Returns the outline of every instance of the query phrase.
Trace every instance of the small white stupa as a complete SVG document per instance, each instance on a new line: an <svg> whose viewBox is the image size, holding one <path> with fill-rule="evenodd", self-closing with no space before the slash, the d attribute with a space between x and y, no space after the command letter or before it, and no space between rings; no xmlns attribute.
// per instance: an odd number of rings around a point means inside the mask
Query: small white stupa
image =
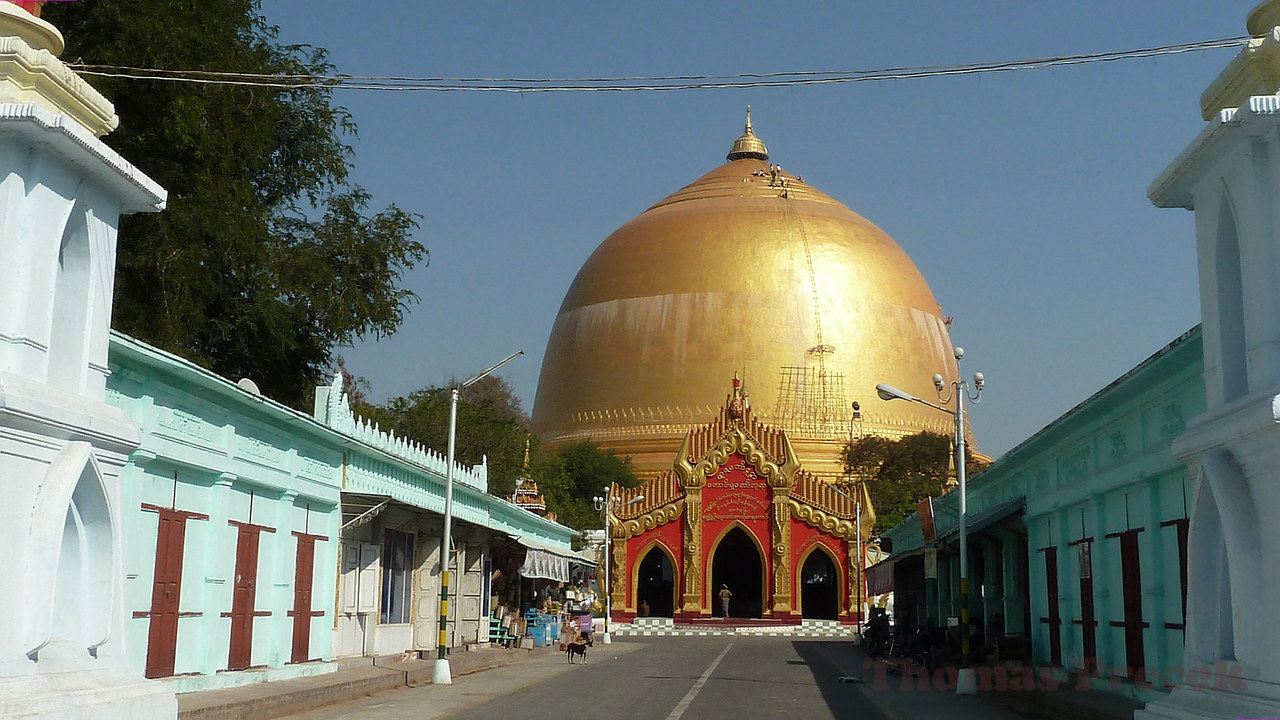
<svg viewBox="0 0 1280 720"><path fill-rule="evenodd" d="M123 590L120 470L139 441L139 428L118 409L104 402L118 220L121 214L162 210L166 192L98 140L118 123L111 104L56 58L64 42L58 30L38 17L40 2L0 2L0 544L10 565L0 589L0 718L151 720L176 717L176 698L163 684L146 680L127 663Z"/></svg>

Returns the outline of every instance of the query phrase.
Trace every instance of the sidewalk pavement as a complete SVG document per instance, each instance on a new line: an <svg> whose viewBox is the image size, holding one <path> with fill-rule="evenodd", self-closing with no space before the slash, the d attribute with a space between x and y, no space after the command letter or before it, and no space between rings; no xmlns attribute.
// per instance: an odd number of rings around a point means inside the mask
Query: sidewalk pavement
<svg viewBox="0 0 1280 720"><path fill-rule="evenodd" d="M850 646L847 663L840 668L848 676L858 678L857 688L892 720L912 720L919 718L945 717L951 720L1132 720L1134 710L1141 708L1143 703L1113 692L1079 688L1053 680L1046 669L1042 674L1030 668L975 668L979 690L976 695L957 695L954 690L956 673L955 668L939 668L930 673L913 676L888 672L888 666L880 661L871 661L860 647Z"/></svg>
<svg viewBox="0 0 1280 720"><path fill-rule="evenodd" d="M182 694L178 696L179 720L268 720L394 689L431 683L435 660L404 660L382 657L339 661L341 668L335 672L287 680L280 680L235 687ZM556 647L506 649L494 646L481 646L478 650L453 652L449 655L451 676L456 677L559 653Z"/></svg>

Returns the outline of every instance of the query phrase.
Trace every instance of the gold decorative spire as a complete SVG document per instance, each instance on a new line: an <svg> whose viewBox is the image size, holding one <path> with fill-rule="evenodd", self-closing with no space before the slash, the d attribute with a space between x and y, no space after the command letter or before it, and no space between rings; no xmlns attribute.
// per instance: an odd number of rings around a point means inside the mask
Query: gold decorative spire
<svg viewBox="0 0 1280 720"><path fill-rule="evenodd" d="M748 106L744 133L734 143L730 152L727 156L728 162L746 158L761 160L768 160L768 151L763 142L754 134L750 114L750 106Z"/></svg>
<svg viewBox="0 0 1280 720"><path fill-rule="evenodd" d="M515 489L510 501L517 506L543 516L548 516L545 498L539 493L537 484L530 476L530 438L526 437L525 453L523 463L523 472L515 479Z"/></svg>

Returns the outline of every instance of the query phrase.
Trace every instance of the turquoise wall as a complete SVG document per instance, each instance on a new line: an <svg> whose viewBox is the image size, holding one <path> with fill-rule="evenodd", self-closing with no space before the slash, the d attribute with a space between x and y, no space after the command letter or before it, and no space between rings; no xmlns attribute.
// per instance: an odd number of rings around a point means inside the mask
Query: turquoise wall
<svg viewBox="0 0 1280 720"><path fill-rule="evenodd" d="M144 504L206 514L207 520L188 519L186 527L175 675L193 675L172 680L180 691L240 681L228 677L213 683L210 676L227 667L231 619L222 615L232 608L238 530L228 521L249 522L275 529L261 534L255 608L266 615L254 619L251 665L275 670L253 678L268 679L328 670L315 665L287 668L292 648L295 565L298 532L327 536L330 540L317 543L313 571L312 609L324 614L311 620L310 656L317 660L330 658L336 565L334 547L339 526L341 452L338 435L306 416L245 390L188 362L118 334L112 336L107 398L142 427L142 443L123 471L126 615L131 615L129 641L131 660L141 671L146 665L150 619L136 616L151 609L159 514L143 509Z"/></svg>
<svg viewBox="0 0 1280 720"><path fill-rule="evenodd" d="M1196 327L1022 443L968 483L968 515L971 525L998 510L1004 511L1024 499L1025 510L1002 524L992 524L985 534L971 535L971 569L981 562L986 584L972 588L972 613L979 618L999 612L1005 615L1005 631L1015 633L1024 629L1022 609L1029 598L1031 636L1036 664L1050 665L1049 597L1044 548L1056 547L1062 667L1069 670L1083 667L1081 617L1079 538L1094 537L1091 551L1098 662L1105 685L1127 687L1124 628L1111 625L1125 620L1119 539L1106 536L1137 528L1140 572L1146 678L1160 688L1175 680L1182 658L1182 591L1176 521L1187 517L1191 488L1186 467L1171 454L1171 443L1184 430L1186 420L1205 411L1201 333ZM924 545L918 517L913 515L883 535L892 539L895 559L905 567ZM958 614L958 558L940 552L938 616ZM958 492L933 500L938 533L941 538L957 526ZM924 600L914 591L896 594L895 602L923 609ZM1028 557L1025 577L1010 542L1017 540ZM1020 523L1026 535L1009 532Z"/></svg>
<svg viewBox="0 0 1280 720"><path fill-rule="evenodd" d="M182 359L115 332L110 343L107 402L121 408L141 429L141 445L123 469L125 603L130 661L140 672L146 669L159 523L157 508L176 509L208 517L186 522L174 675L168 681L179 692L331 672L333 653L343 491L389 497L438 521L444 509L446 463L444 457L364 424L351 415L338 386L319 388L318 419L288 408ZM571 541L577 532L488 494L486 467L455 468L454 512L460 527L466 523L571 555ZM275 531L261 533L256 591L250 672L227 672L232 609L238 527L231 522L259 524ZM314 546L311 609L319 614L311 619L308 658L319 662L292 664L294 592L298 541L294 533L326 536ZM434 597L432 588L423 586L423 597ZM477 595L477 613L488 614Z"/></svg>

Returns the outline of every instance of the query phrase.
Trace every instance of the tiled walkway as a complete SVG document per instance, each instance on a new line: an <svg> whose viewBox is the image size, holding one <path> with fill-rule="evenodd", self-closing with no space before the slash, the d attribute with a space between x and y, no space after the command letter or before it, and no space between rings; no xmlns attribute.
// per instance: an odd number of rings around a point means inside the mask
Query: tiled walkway
<svg viewBox="0 0 1280 720"><path fill-rule="evenodd" d="M803 620L799 625L763 624L731 618L724 621L706 621L695 623L676 623L669 618L636 618L634 622L629 624L614 623L610 629L611 634L622 637L685 636L769 635L802 638L852 638L856 633L855 625L841 625L838 621L816 620Z"/></svg>

